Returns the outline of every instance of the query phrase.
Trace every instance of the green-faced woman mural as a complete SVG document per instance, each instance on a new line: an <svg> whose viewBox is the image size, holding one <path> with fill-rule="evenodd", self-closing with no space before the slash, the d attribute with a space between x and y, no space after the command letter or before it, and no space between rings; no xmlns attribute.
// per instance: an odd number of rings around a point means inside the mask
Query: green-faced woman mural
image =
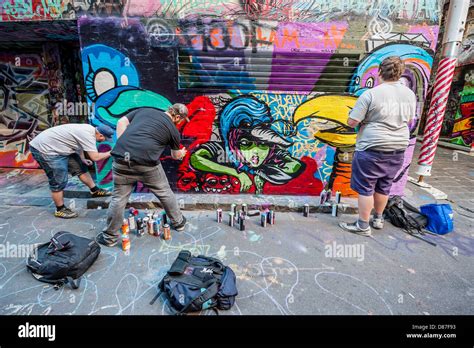
<svg viewBox="0 0 474 348"><path fill-rule="evenodd" d="M246 192L251 191L253 185L257 194L263 193L263 189L266 182L278 185L282 185L290 181L304 171L305 164L292 157L287 149L293 144L271 128L273 120L268 106L253 96L245 95L234 99L225 106L219 117L221 141L209 142L198 147L191 156L190 163L195 170L220 174L224 174L236 177L240 182L240 192Z"/></svg>

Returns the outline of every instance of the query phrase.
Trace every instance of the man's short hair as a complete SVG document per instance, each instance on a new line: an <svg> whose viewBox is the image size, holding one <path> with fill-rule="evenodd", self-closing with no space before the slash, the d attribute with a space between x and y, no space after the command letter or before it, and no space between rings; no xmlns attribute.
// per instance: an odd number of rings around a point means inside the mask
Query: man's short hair
<svg viewBox="0 0 474 348"><path fill-rule="evenodd" d="M384 81L398 81L403 74L405 70L405 65L399 56L392 56L384 59L381 63L379 67L379 73Z"/></svg>
<svg viewBox="0 0 474 348"><path fill-rule="evenodd" d="M176 103L174 104L168 108L168 112L173 115L175 115L187 120L189 122L188 114L188 110L187 108L184 104L178 103Z"/></svg>

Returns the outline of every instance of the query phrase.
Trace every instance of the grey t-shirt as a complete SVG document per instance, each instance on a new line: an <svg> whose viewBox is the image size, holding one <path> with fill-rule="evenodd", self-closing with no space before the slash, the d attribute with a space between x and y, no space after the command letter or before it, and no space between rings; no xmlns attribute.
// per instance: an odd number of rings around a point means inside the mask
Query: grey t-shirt
<svg viewBox="0 0 474 348"><path fill-rule="evenodd" d="M362 151L370 148L385 151L399 150L404 149L408 146L409 140L409 129L408 124L412 118L416 117L416 97L413 91L404 85L400 80L396 82L386 82L364 92L358 99L354 107L349 113L349 117L360 122L360 128L357 135L356 147L356 151Z"/></svg>
<svg viewBox="0 0 474 348"><path fill-rule="evenodd" d="M65 124L47 129L34 138L30 143L31 146L40 152L47 155L67 155L72 154L81 150L86 151L97 152L95 129L92 125L86 124Z"/></svg>

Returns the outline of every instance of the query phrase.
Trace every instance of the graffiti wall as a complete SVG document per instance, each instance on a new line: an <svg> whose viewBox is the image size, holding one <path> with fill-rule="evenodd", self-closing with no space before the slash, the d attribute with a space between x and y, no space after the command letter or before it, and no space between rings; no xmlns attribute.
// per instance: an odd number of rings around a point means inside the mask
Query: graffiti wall
<svg viewBox="0 0 474 348"><path fill-rule="evenodd" d="M41 130L50 124L48 75L52 73L43 65L42 54L20 54L0 53L0 167L18 167L31 168L37 166L29 151L29 141Z"/></svg>
<svg viewBox="0 0 474 348"><path fill-rule="evenodd" d="M446 113L446 120L448 120L451 132L451 142L458 145L469 147L473 147L474 133L474 4L471 0L471 5L468 16L464 38L460 49L458 63L450 94L448 107Z"/></svg>
<svg viewBox="0 0 474 348"><path fill-rule="evenodd" d="M425 98L438 35L439 2L434 0L340 1L312 0L241 1L209 0L177 1L163 0L119 3L110 1L122 15L88 15L78 19L86 95L94 110L90 120L92 124L105 123L115 128L117 120L132 109L145 106L163 109L176 102L186 103L190 112L190 123L178 125L185 145L189 151L183 162L175 162L165 155L162 161L174 189L181 192L283 194L319 194L323 188L339 190L346 196L356 195L349 187L356 132L347 125L348 114L362 92L378 85L377 67L384 58L393 55L401 56L407 68L401 80L417 94L419 115ZM403 193L415 141L414 137L406 154L405 163L393 188L393 194ZM112 185L111 160L98 164L97 170L100 186ZM113 143L100 145L104 151L113 147Z"/></svg>
<svg viewBox="0 0 474 348"><path fill-rule="evenodd" d="M451 142L462 146L471 147L474 139L474 66L472 65L463 70L461 74L464 84L462 89L458 95L458 101L456 105L457 109L455 113L452 133Z"/></svg>

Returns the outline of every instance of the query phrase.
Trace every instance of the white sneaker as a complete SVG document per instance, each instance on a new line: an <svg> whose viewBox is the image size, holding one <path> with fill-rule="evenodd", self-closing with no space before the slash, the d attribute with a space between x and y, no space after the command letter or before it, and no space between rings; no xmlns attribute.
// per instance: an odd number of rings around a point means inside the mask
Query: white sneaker
<svg viewBox="0 0 474 348"><path fill-rule="evenodd" d="M382 229L384 226L384 218L382 217L378 218L374 217L372 220L372 227L376 229Z"/></svg>
<svg viewBox="0 0 474 348"><path fill-rule="evenodd" d="M357 220L356 222L352 223L340 222L339 225L341 228L349 232L357 234L363 236L367 236L367 237L371 236L371 230L370 226L365 229L362 229L359 225Z"/></svg>

